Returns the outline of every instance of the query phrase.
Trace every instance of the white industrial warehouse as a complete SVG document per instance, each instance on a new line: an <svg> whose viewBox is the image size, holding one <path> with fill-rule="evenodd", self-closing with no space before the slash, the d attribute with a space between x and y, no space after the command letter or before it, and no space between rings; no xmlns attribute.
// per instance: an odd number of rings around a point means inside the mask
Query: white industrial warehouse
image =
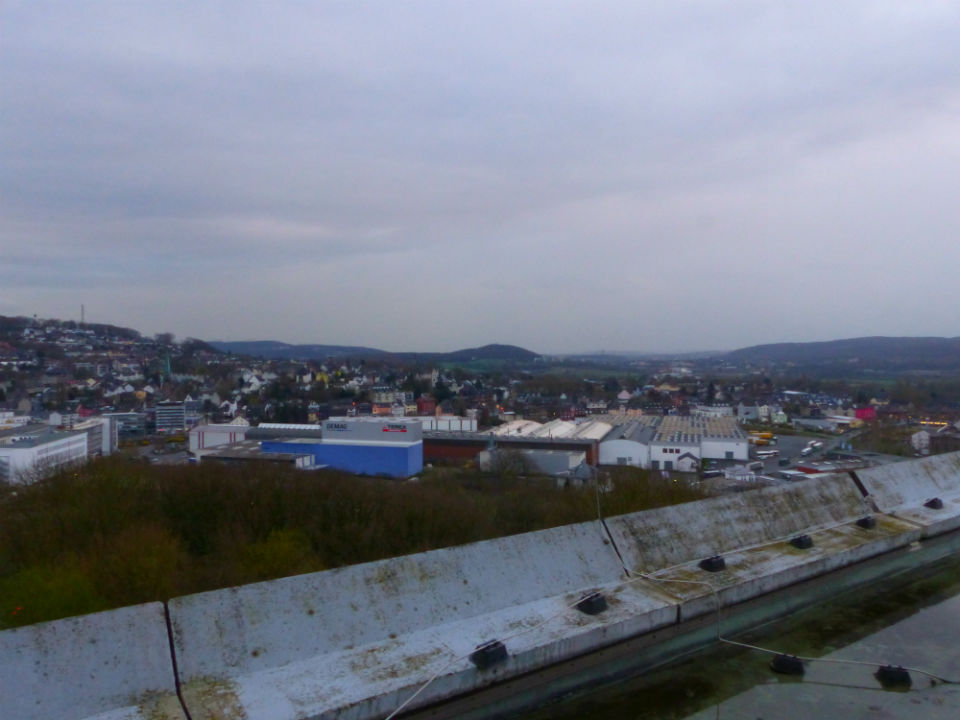
<svg viewBox="0 0 960 720"><path fill-rule="evenodd" d="M599 444L599 465L626 465L656 470L695 471L704 459L745 461L749 459L749 443L747 435L732 417L640 416L613 429Z"/></svg>
<svg viewBox="0 0 960 720"><path fill-rule="evenodd" d="M497 427L492 430L493 434L498 437L516 437L570 439L585 439L600 440L612 431L615 426L606 422L592 419L587 421L577 422L566 421L557 419L544 424L529 420L516 420Z"/></svg>
<svg viewBox="0 0 960 720"><path fill-rule="evenodd" d="M471 436L490 441L486 452L477 451L481 467L496 468L497 452L501 445L523 455L537 471L565 478L586 478L592 476L589 465L623 465L662 471L697 472L704 460L749 461L749 439L733 417L607 415L578 421L556 420L544 423L520 419L480 433L473 431L475 420L455 423L432 424L431 442L438 443L444 435ZM361 473L408 477L422 470L423 438L422 418L369 418L332 418L319 425L262 424L254 429L235 425L197 427L190 434L190 450L197 456L234 445L243 438L260 440L264 453L312 453L315 457L314 467L325 466Z"/></svg>
<svg viewBox="0 0 960 720"><path fill-rule="evenodd" d="M749 460L749 443L747 434L741 429L734 417L686 416L609 416L578 422L556 420L543 424L529 420L517 420L493 429L493 437L506 438L570 439L591 439L599 441L599 465L627 465L646 469L688 472L696 472L704 459L743 461Z"/></svg>

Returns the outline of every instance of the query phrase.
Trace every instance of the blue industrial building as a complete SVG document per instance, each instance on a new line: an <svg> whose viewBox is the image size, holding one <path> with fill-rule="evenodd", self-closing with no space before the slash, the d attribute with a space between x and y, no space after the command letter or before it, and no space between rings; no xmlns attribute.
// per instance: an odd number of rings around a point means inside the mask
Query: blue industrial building
<svg viewBox="0 0 960 720"><path fill-rule="evenodd" d="M261 448L262 453L312 454L316 466L325 466L358 474L408 477L421 473L423 466L422 424L417 420L400 418L331 418L323 423L322 438L289 436L262 440Z"/></svg>
<svg viewBox="0 0 960 720"><path fill-rule="evenodd" d="M421 473L423 466L423 440L414 443L310 442L280 440L261 442L261 451L265 453L312 454L316 466L323 465L357 474L376 475L386 475L394 477L408 477Z"/></svg>

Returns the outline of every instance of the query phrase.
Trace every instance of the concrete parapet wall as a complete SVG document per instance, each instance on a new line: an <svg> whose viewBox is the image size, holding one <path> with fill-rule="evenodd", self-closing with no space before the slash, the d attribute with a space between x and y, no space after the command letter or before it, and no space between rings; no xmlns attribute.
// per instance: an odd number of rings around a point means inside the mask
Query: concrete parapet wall
<svg viewBox="0 0 960 720"><path fill-rule="evenodd" d="M534 638L548 613L554 621L550 630L576 646L576 635L565 631L559 615L570 615L579 622L581 614L566 607L581 592L620 581L623 570L599 522L591 522L171 600L169 607L186 702L195 720L215 717L225 695L243 707L266 705L276 710L250 717L325 717L345 705L355 708L346 717L375 717L386 693L403 692L446 667L423 699L442 697L462 691L461 671L468 672L471 688L495 681L506 669L502 667L479 676L466 657L478 644L521 631ZM645 611L663 610L671 604L665 597L651 601L645 597L632 603L634 613L643 605ZM304 682L303 676L324 677L324 691L318 694L315 682ZM671 622L676 611L667 611L656 622ZM510 665L520 662L512 653Z"/></svg>
<svg viewBox="0 0 960 720"><path fill-rule="evenodd" d="M193 720L221 718L366 720L388 715L418 692L414 707L463 694L686 620L735 604L904 546L940 531L960 526L960 454L858 472L870 496L865 499L850 474L817 476L803 482L605 519L500 539L174 599L168 603L169 627L161 605L147 605L0 633L0 690L14 701L12 717L34 720L50 717L108 720L182 717L176 703L167 630L171 632L184 702ZM509 657L488 669L477 669L468 656L479 644L493 640L504 642ZM587 615L573 606L594 590L602 592L609 607L597 615ZM711 574L697 564L714 553L724 556L727 568ZM814 545L806 550L792 546L790 538L808 533ZM922 506L930 496L943 497L944 507L936 511ZM855 520L873 513L876 526L858 527ZM58 692L46 692L50 677L56 678Z"/></svg>
<svg viewBox="0 0 960 720"><path fill-rule="evenodd" d="M201 675L186 681L183 696L194 720L216 719L225 707L242 707L249 717L268 719L295 718L337 718L341 720L384 717L419 690L429 678L435 678L420 696L417 705L471 692L494 683L602 647L609 643L671 624L677 619L673 600L653 587L644 591L627 583L604 588L610 600L610 609L601 616L587 616L570 607L581 597L578 593L548 598L453 622L428 627L409 634L320 655L281 667L239 674L218 681ZM505 662L480 671L466 658L478 644L492 639L502 639L510 653Z"/></svg>
<svg viewBox="0 0 960 720"><path fill-rule="evenodd" d="M607 520L607 524L628 568L643 572L651 572L739 549L765 544L814 529L846 523L868 514L872 511L850 478L844 475L824 475L800 483L711 498L695 502L625 515Z"/></svg>
<svg viewBox="0 0 960 720"><path fill-rule="evenodd" d="M863 529L852 522L818 530L810 529L808 533L814 546L807 549L796 548L786 539L723 554L727 568L718 572L705 572L696 560L664 570L651 573L650 577L662 583L664 589L677 596L681 608L680 619L685 620L716 611L718 602L726 607L908 545L921 538L921 529L911 523L887 516L878 516L875 528Z"/></svg>
<svg viewBox="0 0 960 720"><path fill-rule="evenodd" d="M169 604L176 645L181 654L180 669L182 678L264 670L325 653L355 647L459 619L473 617L555 595L617 580L621 569L614 552L606 545L598 522L563 527L283 579L174 599Z"/></svg>
<svg viewBox="0 0 960 720"><path fill-rule="evenodd" d="M960 528L960 451L907 462L886 465L857 471L856 475L879 511L896 515L925 527L925 537ZM937 497L943 502L943 508L925 508L925 502Z"/></svg>
<svg viewBox="0 0 960 720"><path fill-rule="evenodd" d="M0 632L0 717L20 720L42 720L80 718L103 720L185 720L176 692L164 607L161 603L151 603Z"/></svg>
<svg viewBox="0 0 960 720"><path fill-rule="evenodd" d="M677 621L715 608L714 586L726 605L832 569L855 557L866 557L916 539L917 527L891 520L892 526L862 537L847 527L870 510L850 477L843 475L814 478L804 483L643 512L606 520L627 566L655 572L651 578L624 578L622 565L598 523L588 523L172 600L170 609L187 706L196 720L215 717L224 692L211 693L206 683L229 681L231 701L271 718L375 717L394 708L430 678L434 680L418 699L419 704L482 688L486 685ZM477 645L496 638L506 643L510 658L489 671L476 670L466 658ZM611 608L592 618L569 607L591 590L603 590ZM822 545L808 555L789 546L785 540L802 531L822 532ZM714 576L695 566L703 556L732 552L729 569ZM322 694L310 678L324 677Z"/></svg>

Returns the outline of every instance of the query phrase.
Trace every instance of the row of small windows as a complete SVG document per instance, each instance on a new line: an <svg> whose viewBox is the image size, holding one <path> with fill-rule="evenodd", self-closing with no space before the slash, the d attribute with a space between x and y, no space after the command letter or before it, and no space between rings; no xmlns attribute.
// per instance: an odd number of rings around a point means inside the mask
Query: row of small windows
<svg viewBox="0 0 960 720"><path fill-rule="evenodd" d="M61 444L44 446L39 449L37 453L38 458L44 459L51 455L55 455L59 456L64 453L76 452L83 453L82 447L83 443L82 438L65 445Z"/></svg>

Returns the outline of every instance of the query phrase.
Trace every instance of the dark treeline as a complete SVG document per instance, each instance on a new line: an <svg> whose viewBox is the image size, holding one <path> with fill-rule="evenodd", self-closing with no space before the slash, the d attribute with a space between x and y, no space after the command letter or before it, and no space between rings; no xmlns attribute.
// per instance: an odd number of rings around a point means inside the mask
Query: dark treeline
<svg viewBox="0 0 960 720"><path fill-rule="evenodd" d="M0 629L294 574L325 569L593 519L598 499L593 488L556 488L551 481L504 479L445 469L426 472L420 482L406 483L328 472L306 473L267 467L232 468L213 464L172 467L148 466L113 457L25 486L2 488L0 498ZM610 515L696 499L699 492L625 467L614 474L611 489L601 494L604 513Z"/></svg>

